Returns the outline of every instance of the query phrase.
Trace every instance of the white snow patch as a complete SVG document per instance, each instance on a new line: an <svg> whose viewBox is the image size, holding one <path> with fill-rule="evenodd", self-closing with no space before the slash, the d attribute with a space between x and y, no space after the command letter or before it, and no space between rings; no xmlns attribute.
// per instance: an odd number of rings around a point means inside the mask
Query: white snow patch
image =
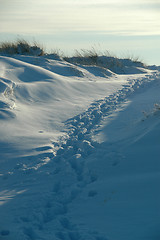
<svg viewBox="0 0 160 240"><path fill-rule="evenodd" d="M137 74L130 74L119 75L101 67L76 65L60 60L49 59L41 57L19 56L12 58L1 56L0 61L0 155L0 210L1 214L0 223L0 239L15 240L46 240L50 239L59 240L132 240L138 239L143 240L158 240L160 236L159 226L160 198L159 187L160 175L159 148L160 116L160 75L159 68L152 67L150 70L137 68ZM133 72L136 73L136 65Z"/></svg>

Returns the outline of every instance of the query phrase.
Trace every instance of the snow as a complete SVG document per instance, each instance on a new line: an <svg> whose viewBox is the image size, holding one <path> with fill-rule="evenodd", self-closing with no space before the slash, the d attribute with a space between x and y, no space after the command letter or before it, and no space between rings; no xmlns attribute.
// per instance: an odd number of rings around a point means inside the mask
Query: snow
<svg viewBox="0 0 160 240"><path fill-rule="evenodd" d="M137 240L158 240L160 236L159 226L160 208L160 195L159 191L160 173L160 165L159 161L160 151L159 145L160 119L160 68L155 66L144 68L140 66L132 66L130 62L125 61L125 74L110 71L102 66L93 66L77 64L60 59L56 59L51 56L41 57L15 55L14 57L0 56L0 63L0 187L0 239L15 240Z"/></svg>

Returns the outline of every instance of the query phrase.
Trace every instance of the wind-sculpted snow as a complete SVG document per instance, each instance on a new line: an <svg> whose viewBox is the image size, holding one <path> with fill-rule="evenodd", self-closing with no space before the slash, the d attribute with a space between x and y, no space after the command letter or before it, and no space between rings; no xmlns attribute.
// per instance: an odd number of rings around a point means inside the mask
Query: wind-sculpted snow
<svg viewBox="0 0 160 240"><path fill-rule="evenodd" d="M1 128L1 152L0 162L1 166L0 179L1 188L0 195L0 208L1 212L0 227L0 239L16 240L113 240L158 239L158 215L154 212L159 210L158 205L159 195L158 191L159 169L158 157L154 157L153 152L159 153L157 149L150 143L153 158L151 162L144 144L151 139L156 144L154 131L159 131L159 108L154 109L148 109L149 104L154 108L154 103L160 101L160 96L155 94L160 90L160 73L156 70L148 70L145 74L135 75L116 75L112 73L108 76L99 74L100 69L94 68L85 68L49 60L46 71L43 60L36 58L43 67L38 67L16 60L1 58L3 69L3 76L0 75L1 83L1 98L2 102L0 106L2 110L6 109L14 116L5 115L5 121L2 116L0 121L7 129ZM71 66L71 73L75 67L76 75L64 74L67 68L68 72ZM12 89L9 94L5 95L6 89ZM148 111L146 116L141 110ZM143 150L139 152L139 143ZM146 188L149 183L152 190ZM141 198L137 198L136 190ZM100 135L106 135L107 140Z"/></svg>

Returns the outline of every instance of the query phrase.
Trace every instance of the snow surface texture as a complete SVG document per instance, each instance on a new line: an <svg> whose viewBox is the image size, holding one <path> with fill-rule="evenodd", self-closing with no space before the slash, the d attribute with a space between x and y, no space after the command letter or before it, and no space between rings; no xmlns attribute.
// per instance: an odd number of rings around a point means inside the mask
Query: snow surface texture
<svg viewBox="0 0 160 240"><path fill-rule="evenodd" d="M159 222L160 212L160 194L159 190L160 174L159 149L160 137L160 75L159 68L153 66L148 69L134 68L136 74L133 74L133 68L128 66L127 74L118 75L103 67L75 65L61 60L57 60L41 57L16 56L12 58L2 56L0 60L0 165L0 240L136 240L160 240L160 226Z"/></svg>

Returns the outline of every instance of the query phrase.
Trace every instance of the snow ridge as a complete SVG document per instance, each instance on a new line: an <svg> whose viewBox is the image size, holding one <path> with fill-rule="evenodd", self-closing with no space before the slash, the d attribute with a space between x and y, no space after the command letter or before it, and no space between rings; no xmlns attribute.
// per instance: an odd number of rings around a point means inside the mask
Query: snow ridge
<svg viewBox="0 0 160 240"><path fill-rule="evenodd" d="M14 208L12 208L12 213L14 225L7 228L2 225L0 231L0 239L17 240L48 240L52 239L57 240L109 240L110 238L103 233L88 229L87 226L79 225L73 221L70 209L73 202L81 196L85 189L97 181L99 176L89 168L87 161L88 158L93 156L97 150L101 148L101 144L94 141L93 136L100 127L103 120L124 103L129 97L150 87L150 85L159 81L160 75L158 71L154 71L138 78L130 77L127 84L123 86L120 90L109 96L96 101L84 112L70 119L65 122L65 131L63 136L59 140L45 146L34 149L38 154L25 157L21 157L19 163L14 167L13 171L3 175L3 181L9 181L3 185L4 188L9 185L14 187L15 191L2 192L8 199L16 196ZM92 199L98 194L97 189L88 188L87 199ZM112 154L121 155L118 149ZM22 205L19 209L17 205ZM113 165L116 166L116 161ZM31 197L33 195L33 201Z"/></svg>
<svg viewBox="0 0 160 240"><path fill-rule="evenodd" d="M145 88L148 88L150 84L157 80L160 74L155 73L155 74L143 77L139 80L135 79L129 81L127 85L117 92L103 99L99 100L92 104L90 108L83 113L67 121L66 126L68 130L66 135L57 142L52 142L53 146L54 156L46 154L50 160L47 165L43 166L43 167L48 169L48 177L51 183L43 201L36 211L34 209L34 219L30 219L25 217L21 217L21 222L27 223L27 227L23 228L23 239L42 239L44 240L53 238L52 233L55 232L54 239L59 240L106 240L110 238L97 232L91 232L86 229L80 228L70 220L70 205L82 193L86 186L98 180L98 176L87 167L86 160L88 156L94 154L95 150L97 151L99 144L93 141L90 134L97 130L102 120L111 113L125 101L128 97ZM88 193L88 198L96 196L97 192L96 190L90 190ZM37 167L25 169L25 173L31 174ZM38 178L42 178L43 173L43 168L39 168ZM30 220L34 227L29 226Z"/></svg>
<svg viewBox="0 0 160 240"><path fill-rule="evenodd" d="M91 107L83 113L71 119L66 122L69 132L66 139L60 139L62 143L57 147L59 148L55 155L55 158L52 160L57 162L57 158L66 163L65 169L67 169L67 166L72 170L75 176L73 188L70 193L69 198L65 202L68 206L83 190L87 185L92 183L97 180L98 176L89 170L86 165L86 160L88 156L94 154L96 148L96 152L99 144L92 140L91 135L100 125L100 121L111 113L126 100L130 96L137 91L140 91L146 87L147 89L153 81L159 80L159 74L156 73L151 76L143 77L139 80L135 79L129 81L128 85L123 88L114 94L101 100L97 101L91 105ZM96 236L93 238L92 233L90 237L87 232L85 235L81 231L75 239L92 239L109 239L105 237ZM94 197L97 193L96 189L88 192L88 197ZM60 239L66 239L61 231ZM58 183L58 188L56 184L56 189L59 190L60 183ZM75 184L77 181L76 187L75 189ZM120 153L114 153L118 155Z"/></svg>

